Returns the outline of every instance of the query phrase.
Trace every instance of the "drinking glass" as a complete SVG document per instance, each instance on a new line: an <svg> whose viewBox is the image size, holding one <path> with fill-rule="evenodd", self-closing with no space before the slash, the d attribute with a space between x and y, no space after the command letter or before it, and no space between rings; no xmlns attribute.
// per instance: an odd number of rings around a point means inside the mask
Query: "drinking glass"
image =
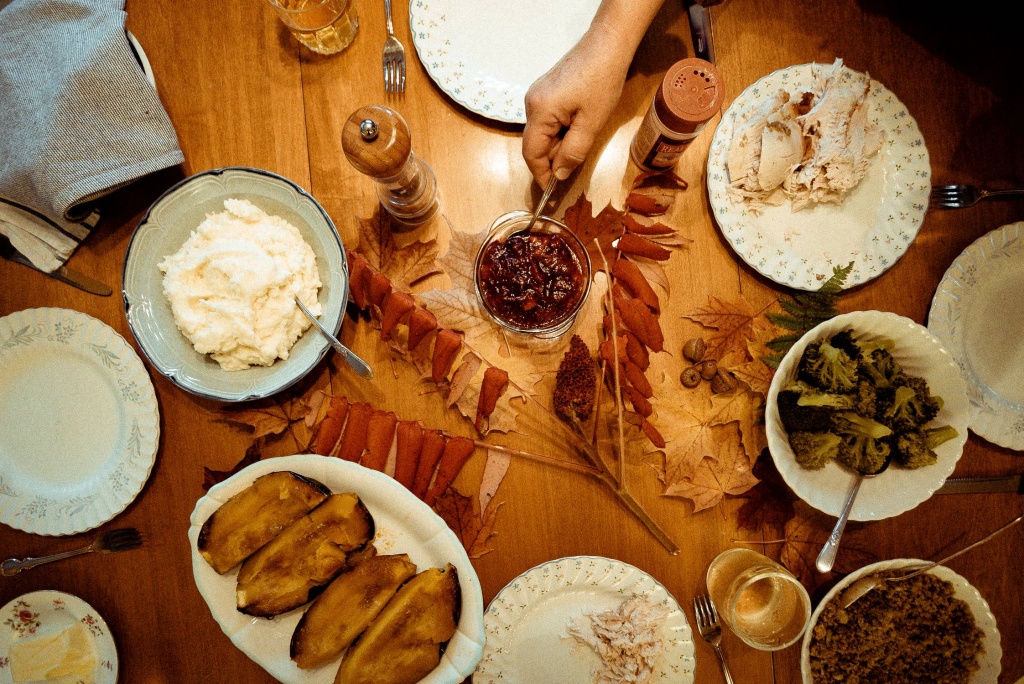
<svg viewBox="0 0 1024 684"><path fill-rule="evenodd" d="M350 0L267 0L274 8L280 18L299 42L315 52L322 54L334 54L346 48L355 37L358 27L358 20Z"/></svg>
<svg viewBox="0 0 1024 684"><path fill-rule="evenodd" d="M809 594L800 582L785 568L763 555L748 549L736 548L722 552L712 562L707 571L706 581L710 597L726 625L745 643L759 650L779 650L797 642L810 621L811 605Z"/></svg>

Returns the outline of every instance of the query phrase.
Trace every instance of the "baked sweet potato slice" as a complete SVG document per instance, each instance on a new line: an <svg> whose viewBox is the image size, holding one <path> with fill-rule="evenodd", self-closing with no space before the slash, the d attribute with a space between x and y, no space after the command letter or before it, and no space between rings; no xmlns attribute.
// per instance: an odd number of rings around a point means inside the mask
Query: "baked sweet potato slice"
<svg viewBox="0 0 1024 684"><path fill-rule="evenodd" d="M416 567L406 554L376 556L368 559L336 577L308 608L296 626L290 645L290 657L300 668L309 669L320 667L337 658L366 628L385 606L402 584L416 574Z"/></svg>
<svg viewBox="0 0 1024 684"><path fill-rule="evenodd" d="M198 552L220 575L225 573L270 541L286 527L324 501L331 491L321 483L289 471L280 471L263 475L227 501L204 522L197 541Z"/></svg>
<svg viewBox="0 0 1024 684"><path fill-rule="evenodd" d="M345 568L348 554L363 548L374 536L374 522L369 512L353 492L330 495L323 503L287 527L275 538L243 562L237 577L236 604L239 611L246 614L268 617L280 614L306 603L316 589L326 584Z"/></svg>
<svg viewBox="0 0 1024 684"><path fill-rule="evenodd" d="M460 606L460 590L456 569L449 563L445 568L430 568L419 573L405 584L352 646L344 657L334 684L416 684L440 663L441 648L455 634Z"/></svg>

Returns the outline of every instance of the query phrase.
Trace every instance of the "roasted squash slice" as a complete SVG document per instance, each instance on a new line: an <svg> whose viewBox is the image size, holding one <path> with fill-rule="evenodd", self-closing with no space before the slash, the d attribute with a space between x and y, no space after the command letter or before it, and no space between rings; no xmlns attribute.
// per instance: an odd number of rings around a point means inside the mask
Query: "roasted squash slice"
<svg viewBox="0 0 1024 684"><path fill-rule="evenodd" d="M441 647L455 634L460 604L460 592L456 568L449 564L444 568L430 568L419 573L405 584L349 650L343 660L334 684L416 684L440 663Z"/></svg>
<svg viewBox="0 0 1024 684"><path fill-rule="evenodd" d="M374 537L374 521L355 493L332 494L306 515L292 523L271 541L243 562L237 577L236 604L239 611L247 614L268 617L280 614L306 603L314 590L326 584L345 568L348 554L363 548Z"/></svg>
<svg viewBox="0 0 1024 684"><path fill-rule="evenodd" d="M320 504L330 494L330 490L321 483L289 471L268 473L258 478L248 487L230 498L203 523L197 542L197 549L207 562L220 574L225 573L279 534L284 528Z"/></svg>
<svg viewBox="0 0 1024 684"><path fill-rule="evenodd" d="M406 554L376 556L368 559L336 577L308 608L296 627L291 640L291 657L301 669L310 669L322 666L338 657L366 628L384 607L403 583L416 574L416 567Z"/></svg>

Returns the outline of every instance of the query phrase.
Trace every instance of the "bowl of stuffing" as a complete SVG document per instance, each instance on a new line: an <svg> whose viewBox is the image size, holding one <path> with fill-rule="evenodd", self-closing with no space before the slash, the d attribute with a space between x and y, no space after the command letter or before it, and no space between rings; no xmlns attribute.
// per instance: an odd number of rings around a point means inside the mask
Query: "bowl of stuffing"
<svg viewBox="0 0 1024 684"><path fill-rule="evenodd" d="M953 471L966 441L969 404L959 367L937 339L926 328L905 317L888 312L860 311L836 316L806 333L786 354L772 380L766 404L766 429L770 452L783 479L809 505L837 517L858 475L876 473L887 460L892 466L878 476L864 480L849 517L853 520L875 520L891 517L911 509L928 499Z"/></svg>

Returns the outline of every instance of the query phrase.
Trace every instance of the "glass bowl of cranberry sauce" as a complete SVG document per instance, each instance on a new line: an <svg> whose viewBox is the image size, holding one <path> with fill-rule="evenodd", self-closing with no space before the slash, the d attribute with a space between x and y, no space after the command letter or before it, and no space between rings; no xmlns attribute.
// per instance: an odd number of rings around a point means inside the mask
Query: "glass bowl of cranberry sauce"
<svg viewBox="0 0 1024 684"><path fill-rule="evenodd" d="M571 230L559 221L544 216L540 216L529 232L523 232L532 217L527 211L516 211L504 215L495 220L478 252L475 265L475 284L477 294L484 308L493 319L505 328L514 332L548 338L557 337L570 329L588 294L591 281L591 262L585 247Z"/></svg>

